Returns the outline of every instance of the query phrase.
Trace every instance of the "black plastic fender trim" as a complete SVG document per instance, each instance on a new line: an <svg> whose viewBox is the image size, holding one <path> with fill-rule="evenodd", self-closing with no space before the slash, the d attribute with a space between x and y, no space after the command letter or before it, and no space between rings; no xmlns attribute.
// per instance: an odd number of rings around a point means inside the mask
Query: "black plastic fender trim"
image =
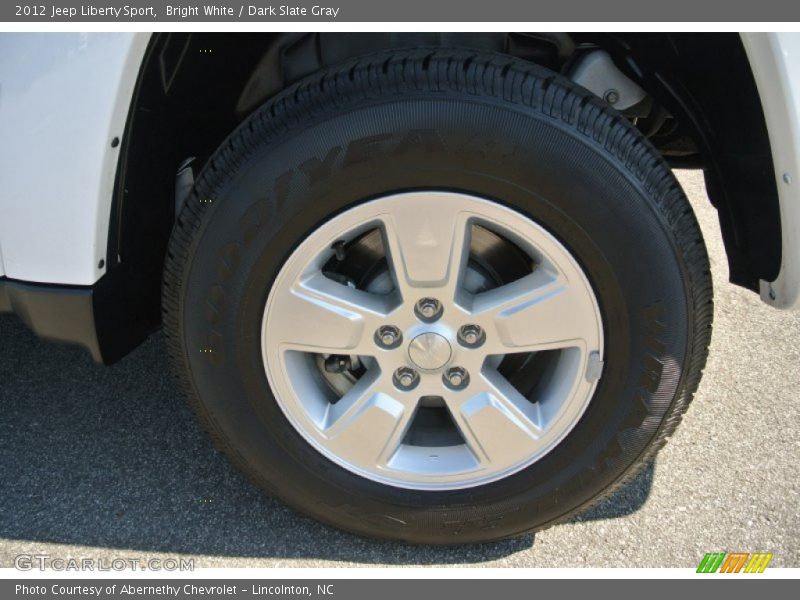
<svg viewBox="0 0 800 600"><path fill-rule="evenodd" d="M52 342L77 345L85 349L96 363L110 364L117 361L139 345L158 324L158 318L140 318L141 306L134 310L137 298L127 294L112 280L116 280L115 273L109 273L92 286L75 286L36 283L4 278L0 278L0 313L14 313L39 337Z"/></svg>

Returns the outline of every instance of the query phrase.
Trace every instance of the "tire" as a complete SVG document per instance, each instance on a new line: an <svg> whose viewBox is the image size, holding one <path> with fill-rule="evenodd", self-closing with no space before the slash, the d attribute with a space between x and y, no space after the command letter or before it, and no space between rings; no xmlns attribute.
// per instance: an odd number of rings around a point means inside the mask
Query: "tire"
<svg viewBox="0 0 800 600"><path fill-rule="evenodd" d="M712 294L708 260L701 232L681 187L655 149L618 113L583 89L546 69L501 55L452 50L426 50L374 55L332 67L291 86L256 111L227 139L206 164L175 225L166 260L163 287L163 320L172 362L193 409L218 448L259 487L303 513L331 525L360 535L417 543L448 544L495 540L547 527L586 509L635 476L672 434L699 383L711 334ZM312 443L267 375L270 335L280 324L261 330L271 290L280 286L282 270L325 225L390 195L419 192L483 199L505 215L530 221L570 256L588 281L601 323L602 351L584 377L594 387L569 429L535 460L483 481L460 476L437 487L386 481L333 458ZM538 367L524 364L518 371L527 376Z"/></svg>

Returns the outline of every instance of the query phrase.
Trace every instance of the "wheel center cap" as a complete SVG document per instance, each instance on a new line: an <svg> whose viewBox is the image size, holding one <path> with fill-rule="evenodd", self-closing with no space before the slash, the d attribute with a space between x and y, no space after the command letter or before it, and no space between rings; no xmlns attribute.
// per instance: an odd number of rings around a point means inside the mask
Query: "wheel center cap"
<svg viewBox="0 0 800 600"><path fill-rule="evenodd" d="M409 356L411 360L418 368L426 370L436 370L445 366L451 358L452 350L448 340L443 336L437 333L432 332L428 332L416 336L411 342L409 346Z"/></svg>

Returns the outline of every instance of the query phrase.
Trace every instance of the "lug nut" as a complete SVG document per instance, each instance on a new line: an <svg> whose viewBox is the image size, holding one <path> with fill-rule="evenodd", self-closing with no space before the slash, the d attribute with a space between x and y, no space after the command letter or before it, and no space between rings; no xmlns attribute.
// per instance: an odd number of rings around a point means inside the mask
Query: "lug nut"
<svg viewBox="0 0 800 600"><path fill-rule="evenodd" d="M396 387L404 391L410 390L416 387L419 382L419 375L414 369L407 367L400 367L394 372L393 381Z"/></svg>
<svg viewBox="0 0 800 600"><path fill-rule="evenodd" d="M465 368L455 366L447 369L443 375L443 381L446 386L454 390L464 389L469 384L469 375Z"/></svg>
<svg viewBox="0 0 800 600"><path fill-rule="evenodd" d="M441 302L434 298L427 297L421 299L416 303L415 310L416 317L425 322L431 322L435 321L441 317L443 310Z"/></svg>
<svg viewBox="0 0 800 600"><path fill-rule="evenodd" d="M389 349L396 348L402 341L402 335L400 331L397 327L390 325L385 325L380 327L379 327L375 334L375 340L378 345L384 348Z"/></svg>
<svg viewBox="0 0 800 600"><path fill-rule="evenodd" d="M618 91L614 89L610 89L605 92L604 97L605 101L612 105L616 104L620 100L620 96Z"/></svg>
<svg viewBox="0 0 800 600"><path fill-rule="evenodd" d="M471 348L474 348L482 345L485 340L485 333L480 326L473 324L469 324L461 327L458 333L458 340L461 345Z"/></svg>

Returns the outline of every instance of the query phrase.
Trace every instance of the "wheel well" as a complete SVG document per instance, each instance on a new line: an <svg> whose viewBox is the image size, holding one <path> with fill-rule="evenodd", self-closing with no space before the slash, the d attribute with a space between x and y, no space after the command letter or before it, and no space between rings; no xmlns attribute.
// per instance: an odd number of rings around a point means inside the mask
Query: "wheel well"
<svg viewBox="0 0 800 600"><path fill-rule="evenodd" d="M107 263L114 280L136 298L137 323L159 324L161 271L174 216L175 173L183 160L194 156L197 169L247 115L274 94L316 70L358 55L387 49L417 47L462 47L499 52L535 62L566 74L587 51L604 49L612 56L617 67L649 94L643 112L630 117L673 166L704 169L710 200L717 207L729 262L730 281L756 291L760 280L775 280L781 263L780 218L769 143L760 100L744 49L737 34L443 33L340 34L336 33L178 34L154 34L142 63L126 127L112 206Z"/></svg>
<svg viewBox="0 0 800 600"><path fill-rule="evenodd" d="M729 265L729 281L758 293L759 280L772 281L777 278L781 262L781 230L778 195L768 134L762 106L747 56L738 34L626 34L607 36L603 41L622 69L638 82L650 95L674 117L677 134L662 136L663 130L649 138L675 166L703 168L710 202L717 208ZM681 153L687 144L693 145L695 152L676 156L674 150L676 136Z"/></svg>

